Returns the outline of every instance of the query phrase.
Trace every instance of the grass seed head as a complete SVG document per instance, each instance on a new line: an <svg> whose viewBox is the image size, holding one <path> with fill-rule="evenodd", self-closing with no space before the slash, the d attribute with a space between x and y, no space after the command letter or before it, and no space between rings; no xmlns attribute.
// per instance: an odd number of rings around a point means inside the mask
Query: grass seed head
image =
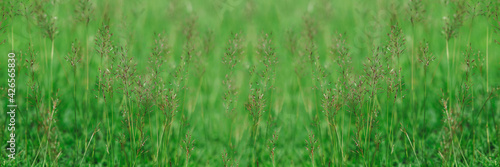
<svg viewBox="0 0 500 167"><path fill-rule="evenodd" d="M91 0L78 0L78 4L76 6L76 10L75 8L74 12L77 18L76 19L81 22L84 22L87 26L91 20L91 17L94 11L94 9L93 4Z"/></svg>
<svg viewBox="0 0 500 167"><path fill-rule="evenodd" d="M58 29L56 25L57 16L53 16L47 11L46 6L51 6L54 4L45 4L49 2L39 1L35 1L33 10L35 15L36 23L38 26L42 31L43 35L53 41L55 37L58 33Z"/></svg>
<svg viewBox="0 0 500 167"><path fill-rule="evenodd" d="M424 16L426 13L426 11L423 3L422 0L410 0L408 5L409 5L408 11L410 15L410 21L412 25L413 26L414 26L418 23L424 22Z"/></svg>
<svg viewBox="0 0 500 167"><path fill-rule="evenodd" d="M114 47L112 39L113 33L110 32L110 28L109 26L102 23L101 27L98 30L95 40L95 44L96 48L95 49L98 54L101 58L102 59L106 58L108 59L112 59L112 55Z"/></svg>
<svg viewBox="0 0 500 167"><path fill-rule="evenodd" d="M75 42L72 42L71 48L71 52L69 52L67 56L65 58L66 61L70 63L70 65L74 68L76 68L77 64L80 63L82 54L81 51L81 46L79 42L75 40Z"/></svg>
<svg viewBox="0 0 500 167"><path fill-rule="evenodd" d="M456 37L458 34L459 29L462 27L464 21L465 9L465 2L459 1L460 2L456 2L455 7L456 5L455 13L450 16L446 17L443 17L445 24L445 25L442 32L445 36L445 39L448 41L452 38Z"/></svg>

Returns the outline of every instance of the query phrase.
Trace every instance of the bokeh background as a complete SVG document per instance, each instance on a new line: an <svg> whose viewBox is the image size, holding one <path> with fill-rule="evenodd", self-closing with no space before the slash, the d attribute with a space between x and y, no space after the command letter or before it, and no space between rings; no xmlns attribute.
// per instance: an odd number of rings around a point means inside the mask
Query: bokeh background
<svg viewBox="0 0 500 167"><path fill-rule="evenodd" d="M199 0L137 1L56 0L26 1L2 0L1 40L6 40L1 44L0 77L7 78L7 53L16 52L16 98L18 106L16 129L17 156L15 160L9 160L4 150L1 157L3 166L266 166L475 166L498 166L500 140L497 90L500 76L499 40L498 2L467 0L375 0L371 1L283 0ZM0 114L3 123L0 138L8 141L7 114ZM2 113L7 113L7 94L3 93L2 108ZM0 83L3 90L8 88L6 79ZM227 66L230 55L234 67Z"/></svg>

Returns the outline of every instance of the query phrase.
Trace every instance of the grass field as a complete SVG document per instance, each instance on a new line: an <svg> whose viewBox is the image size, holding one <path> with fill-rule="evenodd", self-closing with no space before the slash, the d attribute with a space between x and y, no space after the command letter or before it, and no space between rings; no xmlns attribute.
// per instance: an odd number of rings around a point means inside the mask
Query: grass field
<svg viewBox="0 0 500 167"><path fill-rule="evenodd" d="M85 0L1 0L0 71L2 95L0 114L2 147L1 166L332 166L500 166L500 101L498 97L500 82L500 2L492 0L375 0L371 1L311 0L296 1L286 0L171 0L167 1ZM11 96L15 101L15 131L10 130L9 100ZM8 149L12 132L15 136L15 156ZM11 68L8 55L15 52L15 67ZM15 78L15 86L10 85L10 78ZM15 94L7 90L15 87Z"/></svg>

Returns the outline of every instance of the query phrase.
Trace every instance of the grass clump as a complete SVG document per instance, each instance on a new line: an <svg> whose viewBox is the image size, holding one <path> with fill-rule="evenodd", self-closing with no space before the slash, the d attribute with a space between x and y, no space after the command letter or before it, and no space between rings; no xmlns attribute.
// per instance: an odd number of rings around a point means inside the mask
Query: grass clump
<svg viewBox="0 0 500 167"><path fill-rule="evenodd" d="M499 90L499 57L492 54L498 52L498 2L487 0L481 2L412 0L408 1L383 0L375 1L298 1L293 3L259 0L221 3L195 0L190 2L162 1L135 2L83 0L57 1L44 0L40 1L0 1L0 50L16 53L16 68L0 67L0 76L10 79L14 71L16 84L16 160L0 155L0 166L377 166L498 166L500 161ZM12 93L7 82L1 82L0 90ZM0 137L7 140L11 134L8 129L0 132ZM0 120L10 121L10 115L3 114ZM10 60L4 56L0 63L8 64ZM13 95L3 94L4 100ZM10 102L2 100L4 107Z"/></svg>

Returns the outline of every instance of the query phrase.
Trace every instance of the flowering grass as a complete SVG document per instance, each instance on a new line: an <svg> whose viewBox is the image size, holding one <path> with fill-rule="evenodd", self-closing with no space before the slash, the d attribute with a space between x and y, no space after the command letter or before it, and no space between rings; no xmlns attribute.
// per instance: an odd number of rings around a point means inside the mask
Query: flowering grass
<svg viewBox="0 0 500 167"><path fill-rule="evenodd" d="M16 117L16 159L9 159L6 151L1 152L1 166L295 166L500 166L500 101L498 97L500 82L500 57L495 54L500 51L499 3L495 1L431 1L427 0L333 1L236 1L156 1L136 2L115 0L23 1L1 1L0 32L0 50L6 55L10 52L16 53L17 112ZM0 59L0 78L7 78L7 55ZM7 93L0 102L2 113L7 113ZM6 145L10 132L4 127L0 135ZM7 92L7 81L0 83L1 90ZM0 113L0 119L7 123L10 117Z"/></svg>

